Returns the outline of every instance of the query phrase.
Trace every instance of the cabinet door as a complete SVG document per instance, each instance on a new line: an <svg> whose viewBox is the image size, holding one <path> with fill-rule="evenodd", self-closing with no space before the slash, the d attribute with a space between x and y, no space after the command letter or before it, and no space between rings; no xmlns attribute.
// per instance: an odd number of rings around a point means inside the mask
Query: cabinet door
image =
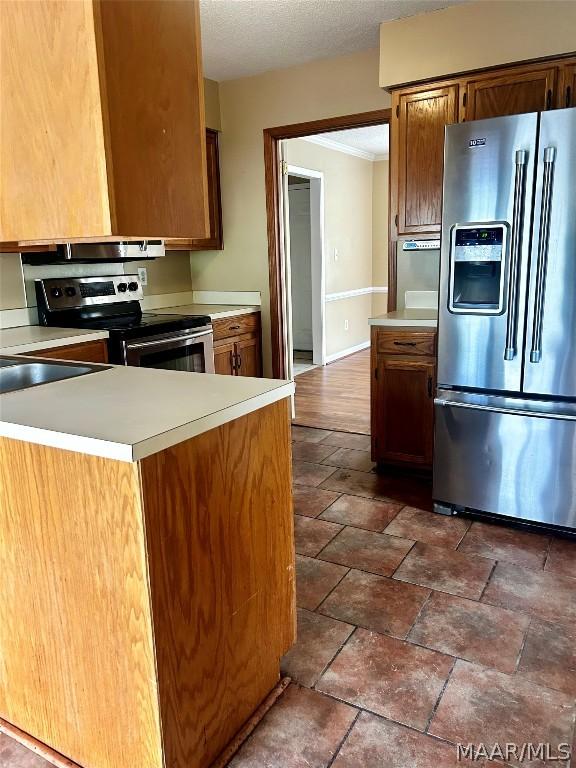
<svg viewBox="0 0 576 768"><path fill-rule="evenodd" d="M558 89L557 104L557 108L568 108L576 106L576 63L571 63L562 67L560 71L560 80Z"/></svg>
<svg viewBox="0 0 576 768"><path fill-rule="evenodd" d="M96 340L96 341L86 342L78 344L39 350L26 353L27 356L43 358L91 363L108 363L107 345L105 340Z"/></svg>
<svg viewBox="0 0 576 768"><path fill-rule="evenodd" d="M375 460L382 462L402 462L420 465L431 465L433 441L433 398L435 382L435 362L410 359L402 359L379 356L377 362L375 386L376 406L376 435Z"/></svg>
<svg viewBox="0 0 576 768"><path fill-rule="evenodd" d="M457 122L458 100L458 85L449 86L412 93L400 94L397 107L398 125L398 234L404 234L439 231L441 222L444 133L445 125Z"/></svg>
<svg viewBox="0 0 576 768"><path fill-rule="evenodd" d="M209 221L209 235L205 239L171 240L166 241L166 248L173 250L221 250L223 246L223 235L221 201L221 190L219 157L218 132L211 129L206 129L206 151Z"/></svg>
<svg viewBox="0 0 576 768"><path fill-rule="evenodd" d="M233 343L222 343L214 345L214 365L216 374L235 375L235 344Z"/></svg>
<svg viewBox="0 0 576 768"><path fill-rule="evenodd" d="M496 76L484 76L467 82L466 93L465 117L466 121L533 112L549 109L555 104L555 93L558 70L553 67L522 72L504 72Z"/></svg>
<svg viewBox="0 0 576 768"><path fill-rule="evenodd" d="M260 341L258 337L253 337L237 341L234 347L236 347L237 375L252 377L257 377L261 376L261 362Z"/></svg>

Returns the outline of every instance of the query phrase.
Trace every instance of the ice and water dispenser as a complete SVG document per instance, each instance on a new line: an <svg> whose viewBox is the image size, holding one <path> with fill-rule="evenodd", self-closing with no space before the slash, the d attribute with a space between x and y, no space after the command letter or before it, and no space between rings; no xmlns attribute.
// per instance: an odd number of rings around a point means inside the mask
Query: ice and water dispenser
<svg viewBox="0 0 576 768"><path fill-rule="evenodd" d="M504 288L506 268L506 250L508 227L507 223L490 223L489 225L467 224L454 226L451 231L449 305L449 311L456 313L481 314L500 314L504 312Z"/></svg>

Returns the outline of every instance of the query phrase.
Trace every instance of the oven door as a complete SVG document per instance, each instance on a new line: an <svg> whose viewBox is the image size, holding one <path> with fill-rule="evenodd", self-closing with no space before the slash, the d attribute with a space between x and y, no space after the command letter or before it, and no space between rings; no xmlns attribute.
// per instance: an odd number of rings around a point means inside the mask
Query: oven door
<svg viewBox="0 0 576 768"><path fill-rule="evenodd" d="M123 361L125 365L204 373L214 373L213 333L210 325L201 328L181 332L135 340L128 340L123 342Z"/></svg>

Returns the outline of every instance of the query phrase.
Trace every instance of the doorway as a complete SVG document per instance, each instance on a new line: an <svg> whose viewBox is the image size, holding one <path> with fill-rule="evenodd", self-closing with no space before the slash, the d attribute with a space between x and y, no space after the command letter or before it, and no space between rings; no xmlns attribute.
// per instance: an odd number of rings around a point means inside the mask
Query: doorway
<svg viewBox="0 0 576 768"><path fill-rule="evenodd" d="M275 304L273 282L275 278L274 263L270 262L272 332L275 315L283 328L282 349L273 351L275 371L284 367L284 377L295 379L296 393L293 423L307 426L370 434L370 401L369 318L386 311L388 252L388 152L389 124L378 112L378 123L340 130L334 125L330 131L292 136L275 142L279 165L277 196L277 225L280 236L278 288L280 300ZM274 237L269 244L274 248Z"/></svg>
<svg viewBox="0 0 576 768"><path fill-rule="evenodd" d="M321 172L288 164L287 171L287 223L288 229L290 285L291 347L288 353L292 355L292 375L295 376L325 364L324 296L325 292L324 273L324 178Z"/></svg>

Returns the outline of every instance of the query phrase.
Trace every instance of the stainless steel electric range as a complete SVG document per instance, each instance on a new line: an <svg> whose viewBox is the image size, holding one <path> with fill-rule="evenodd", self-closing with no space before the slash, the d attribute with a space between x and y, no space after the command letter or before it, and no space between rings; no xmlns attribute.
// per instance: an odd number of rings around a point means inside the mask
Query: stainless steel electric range
<svg viewBox="0 0 576 768"><path fill-rule="evenodd" d="M140 302L144 296L137 274L111 276L41 279L35 281L39 321L42 326L100 329L109 331L108 350L110 363L196 372L214 372L213 335L210 317L143 313Z"/></svg>

